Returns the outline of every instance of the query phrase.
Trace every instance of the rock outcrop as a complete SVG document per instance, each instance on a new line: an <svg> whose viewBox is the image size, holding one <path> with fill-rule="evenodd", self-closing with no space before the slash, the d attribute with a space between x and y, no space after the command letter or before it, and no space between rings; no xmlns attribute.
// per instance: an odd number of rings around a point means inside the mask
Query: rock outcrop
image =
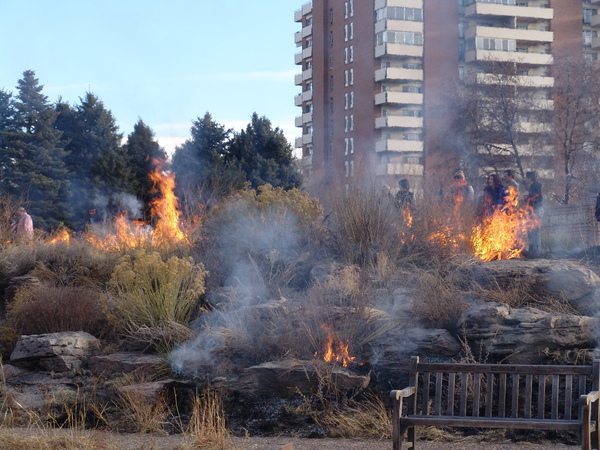
<svg viewBox="0 0 600 450"><path fill-rule="evenodd" d="M468 309L462 316L459 326L475 352L484 358L501 359L507 362L530 364L544 362L544 356L558 352L564 353L574 349L588 349L596 346L599 328L599 319L591 317L545 312L535 308L511 309L508 305L500 303L486 303Z"/></svg>

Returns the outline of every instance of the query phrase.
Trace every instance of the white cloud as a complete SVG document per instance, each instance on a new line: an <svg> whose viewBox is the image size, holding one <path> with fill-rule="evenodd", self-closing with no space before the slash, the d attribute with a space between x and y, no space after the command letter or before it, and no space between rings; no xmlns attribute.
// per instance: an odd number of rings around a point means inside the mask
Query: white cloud
<svg viewBox="0 0 600 450"><path fill-rule="evenodd" d="M157 136L156 139L160 146L164 148L168 156L171 157L174 152L176 147L184 143L187 138L183 137L163 136Z"/></svg>

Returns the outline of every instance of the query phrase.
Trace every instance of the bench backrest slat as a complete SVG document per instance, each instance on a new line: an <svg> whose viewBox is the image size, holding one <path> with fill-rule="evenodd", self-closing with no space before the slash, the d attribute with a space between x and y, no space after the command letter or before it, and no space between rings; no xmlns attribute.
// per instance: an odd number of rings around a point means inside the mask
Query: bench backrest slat
<svg viewBox="0 0 600 450"><path fill-rule="evenodd" d="M519 388L519 382L520 374L512 374L512 391L511 410L512 412L511 417L514 418L518 417L518 412Z"/></svg>
<svg viewBox="0 0 600 450"><path fill-rule="evenodd" d="M531 418L532 408L533 383L533 374L526 374L525 383L525 398L524 413L524 417L529 419Z"/></svg>
<svg viewBox="0 0 600 450"><path fill-rule="evenodd" d="M480 402L480 384L482 374L478 373L473 373L473 384L474 394L473 401L472 416L477 417L479 416ZM464 374L467 375L469 374Z"/></svg>
<svg viewBox="0 0 600 450"><path fill-rule="evenodd" d="M485 417L492 417L493 399L493 375L489 374L485 376L487 377L486 384L486 390L485 411Z"/></svg>
<svg viewBox="0 0 600 450"><path fill-rule="evenodd" d="M466 416L467 406L467 398L469 379L469 373L461 373L461 379L460 402L460 416Z"/></svg>
<svg viewBox="0 0 600 450"><path fill-rule="evenodd" d="M454 415L454 407L455 393L456 373L453 372L448 375L448 390L447 415Z"/></svg>
<svg viewBox="0 0 600 450"><path fill-rule="evenodd" d="M552 377L552 386L551 409L551 419L558 419L558 406L559 384L559 375L555 373Z"/></svg>
<svg viewBox="0 0 600 450"><path fill-rule="evenodd" d="M504 373L499 374L500 382L499 393L498 408L499 406L498 417L504 418L506 413L506 380L508 374Z"/></svg>
<svg viewBox="0 0 600 450"><path fill-rule="evenodd" d="M431 374L432 373L428 372L424 374L423 381L423 401L422 405L426 415L430 414L429 413L430 394Z"/></svg>
<svg viewBox="0 0 600 450"><path fill-rule="evenodd" d="M545 413L545 403L546 381L546 374L538 375L538 412L537 417L543 420Z"/></svg>
<svg viewBox="0 0 600 450"><path fill-rule="evenodd" d="M573 389L573 375L565 375L565 396L564 415L565 419L570 420L571 418L572 401Z"/></svg>
<svg viewBox="0 0 600 450"><path fill-rule="evenodd" d="M437 372L436 375L435 398L434 409L435 415L440 415L441 413L442 392L443 380L443 372Z"/></svg>

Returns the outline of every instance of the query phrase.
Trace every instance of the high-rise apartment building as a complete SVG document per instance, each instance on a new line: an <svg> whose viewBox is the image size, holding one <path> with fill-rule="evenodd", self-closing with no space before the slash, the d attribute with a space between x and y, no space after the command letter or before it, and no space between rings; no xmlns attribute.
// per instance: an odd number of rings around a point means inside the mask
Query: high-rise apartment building
<svg viewBox="0 0 600 450"><path fill-rule="evenodd" d="M596 59L600 44L597 32L600 27L599 0L314 0L295 12L295 21L302 25L294 38L301 51L295 55L295 62L302 68L295 81L301 89L294 103L303 110L296 120L296 126L302 127L302 136L296 140L296 147L302 149L302 164L307 188L319 196L336 188L347 189L365 181L394 183L405 177L417 188L427 186L437 190L441 180L461 164L460 140L455 137L453 124L457 119L447 94L454 86L495 84L495 68L510 65L516 89L525 89L534 101L520 115L520 142L527 153L528 141L547 131L539 112L554 106L549 92L555 81L552 71L555 53L579 54L583 58Z"/></svg>

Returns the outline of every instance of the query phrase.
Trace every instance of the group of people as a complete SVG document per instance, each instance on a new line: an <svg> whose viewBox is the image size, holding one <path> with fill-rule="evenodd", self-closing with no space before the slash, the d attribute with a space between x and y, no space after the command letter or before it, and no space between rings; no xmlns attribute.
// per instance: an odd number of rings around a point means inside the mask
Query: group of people
<svg viewBox="0 0 600 450"><path fill-rule="evenodd" d="M509 199L509 190L514 198L519 199L519 184L515 179L513 171L508 169L503 171L502 179L495 173L488 176L482 194L477 203L474 188L467 182L464 170L457 170L453 176L453 183L448 192L449 197L455 206L463 205L467 207L471 206L477 209L481 217L491 217L497 209L507 211ZM412 211L415 205L414 193L410 189L409 181L403 178L399 183L399 189L394 196L389 185L383 185L381 203L388 205L392 205L400 211L404 211L408 208ZM532 213L541 218L543 214L543 203L542 186L537 180L536 172L530 171L525 174L524 182L528 190L521 200L524 205L529 208ZM538 226L529 232L528 238L529 242L529 253L533 255L538 254L541 249L540 227ZM441 197L446 197L444 191L440 191Z"/></svg>

